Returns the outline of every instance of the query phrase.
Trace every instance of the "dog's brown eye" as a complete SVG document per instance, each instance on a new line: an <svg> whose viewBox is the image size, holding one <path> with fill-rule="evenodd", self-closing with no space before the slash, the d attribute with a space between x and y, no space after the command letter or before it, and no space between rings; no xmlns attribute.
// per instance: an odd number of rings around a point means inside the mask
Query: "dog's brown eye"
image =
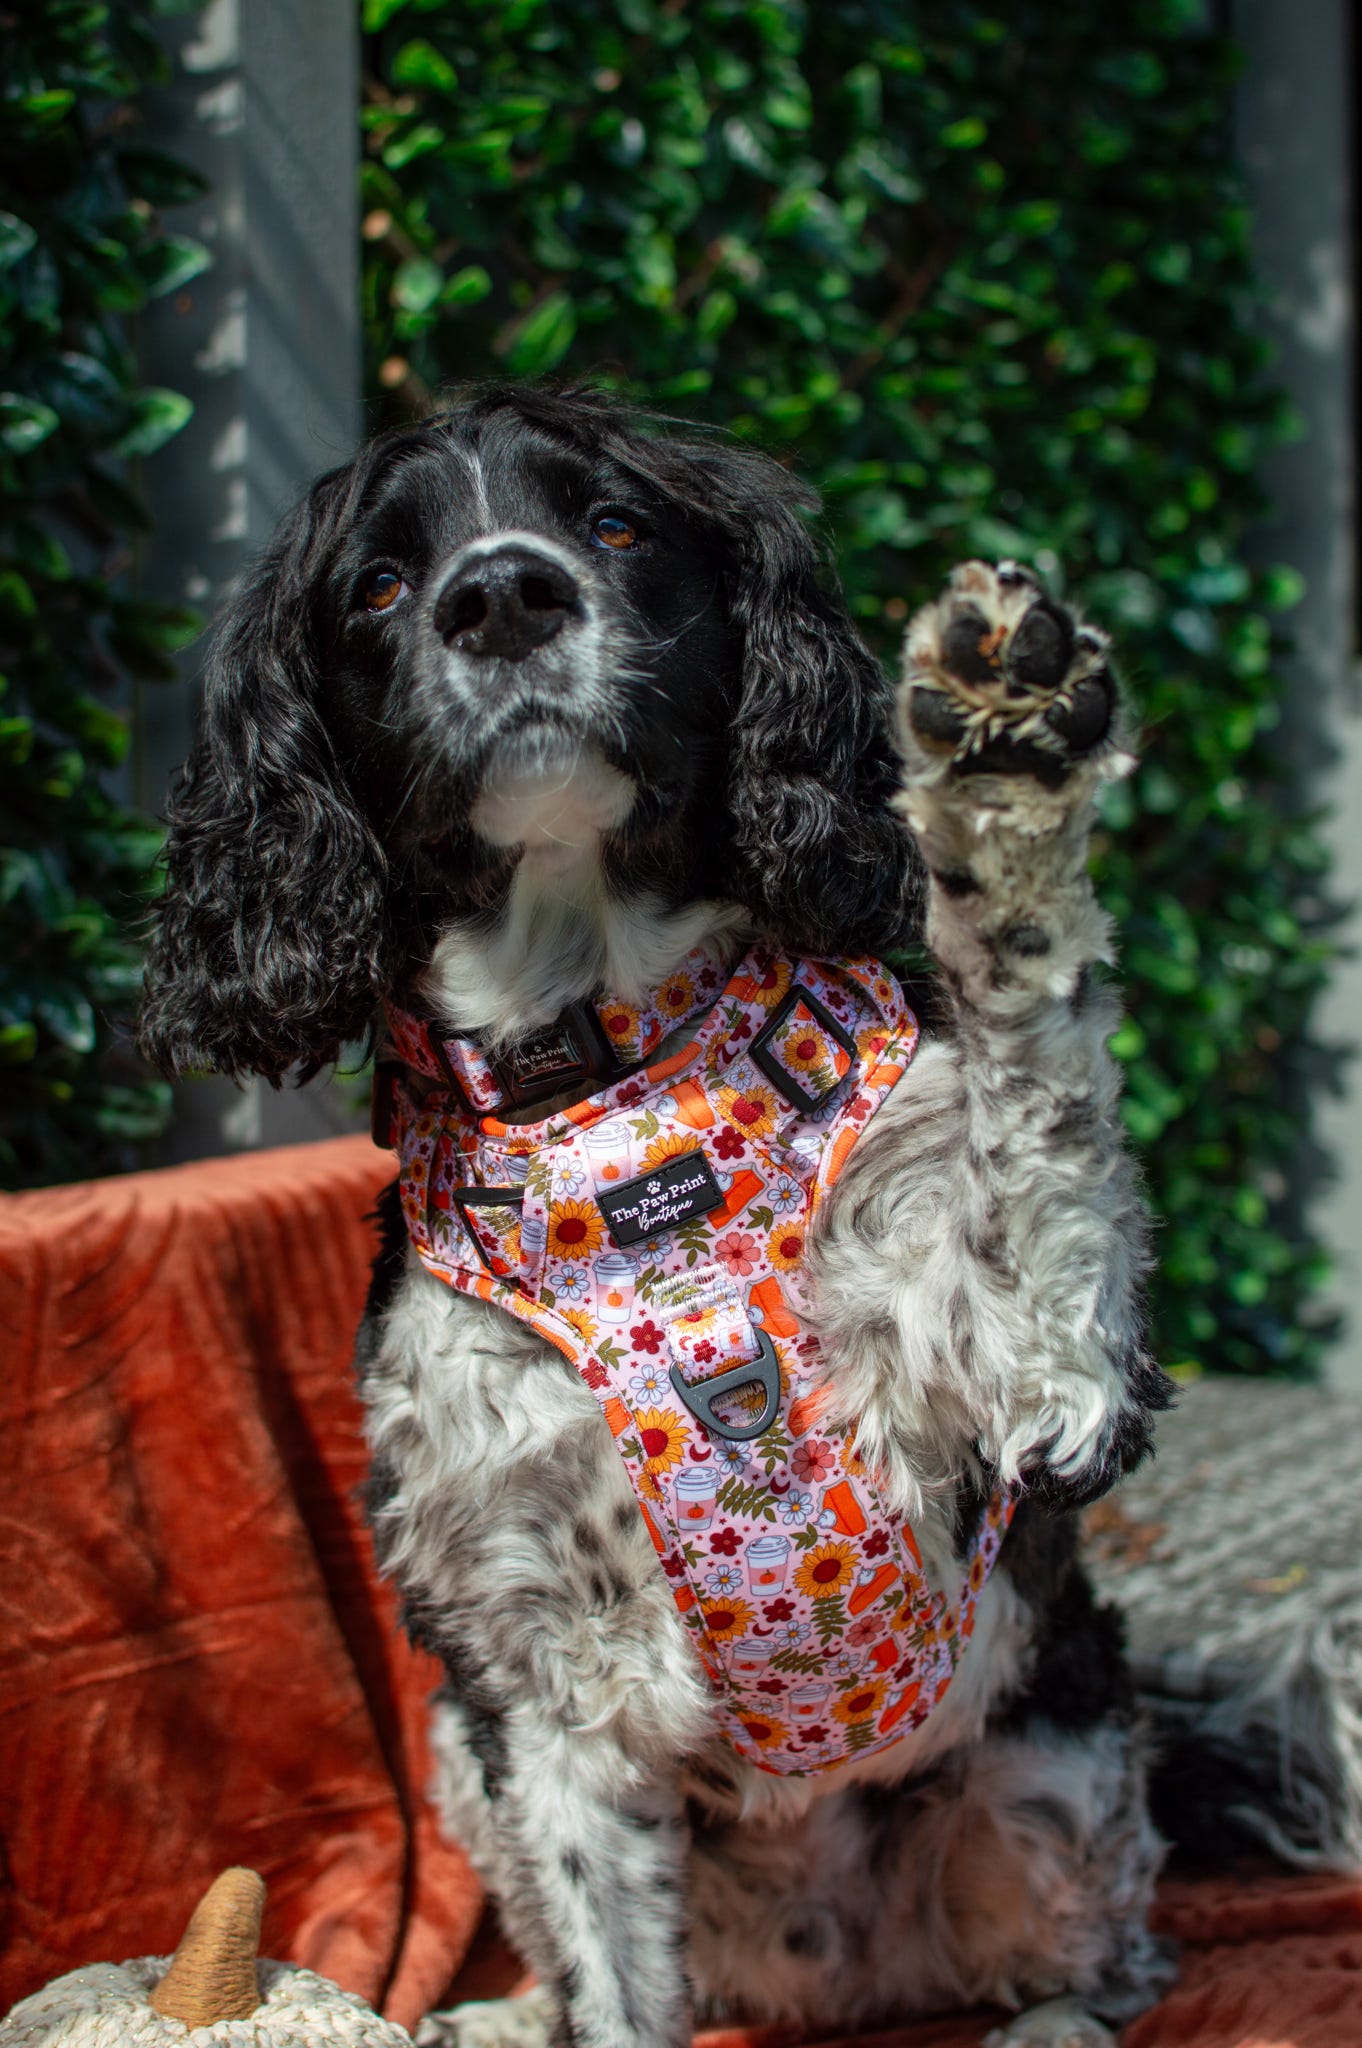
<svg viewBox="0 0 1362 2048"><path fill-rule="evenodd" d="M371 611L385 611L394 605L407 587L399 574L389 570L379 570L368 573L361 586L360 597L367 609Z"/></svg>
<svg viewBox="0 0 1362 2048"><path fill-rule="evenodd" d="M639 540L638 530L629 520L619 514L602 514L595 519L592 526L593 540L599 545L616 550L623 550L635 547Z"/></svg>

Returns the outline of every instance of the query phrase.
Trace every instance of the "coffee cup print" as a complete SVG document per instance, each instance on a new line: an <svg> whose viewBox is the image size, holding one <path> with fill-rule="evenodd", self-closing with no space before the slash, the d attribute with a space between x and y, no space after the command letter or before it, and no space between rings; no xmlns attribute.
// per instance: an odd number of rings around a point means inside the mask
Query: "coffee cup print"
<svg viewBox="0 0 1362 2048"><path fill-rule="evenodd" d="M712 1469L688 1467L678 1474L674 1482L674 1495L678 1522L684 1527L700 1530L709 1528L716 1512L718 1476Z"/></svg>
<svg viewBox="0 0 1362 2048"><path fill-rule="evenodd" d="M632 1135L626 1122L616 1117L594 1125L585 1133L583 1142L597 1192L607 1190L630 1178L633 1169L630 1149Z"/></svg>
<svg viewBox="0 0 1362 2048"><path fill-rule="evenodd" d="M734 1646L729 1659L729 1671L736 1676L759 1678L766 1675L769 1669L774 1646L769 1642L752 1641Z"/></svg>
<svg viewBox="0 0 1362 2048"><path fill-rule="evenodd" d="M831 1687L826 1685L809 1685L794 1689L788 1697L788 1712L794 1720L807 1723L816 1721L821 1718L831 1697Z"/></svg>
<svg viewBox="0 0 1362 2048"><path fill-rule="evenodd" d="M757 1538L747 1544L745 1551L745 1566L749 1589L753 1594L770 1595L781 1591L785 1585L791 1551L791 1541L778 1533Z"/></svg>
<svg viewBox="0 0 1362 2048"><path fill-rule="evenodd" d="M597 1285L597 1314L602 1323L623 1324L629 1321L634 1306L636 1272L635 1261L624 1253L607 1253L597 1260L595 1266Z"/></svg>
<svg viewBox="0 0 1362 2048"><path fill-rule="evenodd" d="M533 1203L527 1198L521 1210L520 1238L522 1259L528 1264L536 1263L545 1253L547 1245L547 1213L539 1204Z"/></svg>

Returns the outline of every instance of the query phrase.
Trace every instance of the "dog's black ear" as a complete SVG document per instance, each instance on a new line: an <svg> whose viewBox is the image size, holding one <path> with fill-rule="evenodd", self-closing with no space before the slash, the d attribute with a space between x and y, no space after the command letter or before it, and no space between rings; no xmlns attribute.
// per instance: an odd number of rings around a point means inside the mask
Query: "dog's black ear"
<svg viewBox="0 0 1362 2048"><path fill-rule="evenodd" d="M284 524L216 630L206 670L205 693L195 745L171 792L168 810L167 885L154 913L140 1032L141 1049L164 1071L254 1072L276 1080L295 1066L310 1074L366 1029L382 987L385 874L381 849L345 789L318 707L317 623L312 613L319 570L346 486L345 471L323 479Z"/></svg>
<svg viewBox="0 0 1362 2048"><path fill-rule="evenodd" d="M733 576L731 613L744 641L742 697L731 740L730 812L739 860L733 892L784 945L814 953L882 952L915 928L919 865L911 841L889 806L897 784L897 758L891 738L891 686L860 638L826 572L818 548L799 514L811 497L787 472L768 458L730 448L705 452L705 460L736 532L739 558Z"/></svg>

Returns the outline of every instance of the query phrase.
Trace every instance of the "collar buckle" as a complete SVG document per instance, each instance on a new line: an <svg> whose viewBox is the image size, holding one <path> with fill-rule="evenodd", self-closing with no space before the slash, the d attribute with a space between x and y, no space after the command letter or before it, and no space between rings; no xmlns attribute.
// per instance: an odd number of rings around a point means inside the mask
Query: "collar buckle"
<svg viewBox="0 0 1362 2048"><path fill-rule="evenodd" d="M503 1106L517 1108L534 1104L586 1080L608 1080L622 1072L592 1004L581 998L567 1006L554 1022L489 1060L505 1098Z"/></svg>

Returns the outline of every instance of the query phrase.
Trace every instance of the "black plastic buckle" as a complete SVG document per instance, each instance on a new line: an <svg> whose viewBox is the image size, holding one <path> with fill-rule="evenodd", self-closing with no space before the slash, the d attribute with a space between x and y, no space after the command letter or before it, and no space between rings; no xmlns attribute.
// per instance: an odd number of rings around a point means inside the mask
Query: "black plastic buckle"
<svg viewBox="0 0 1362 2048"><path fill-rule="evenodd" d="M673 1362L669 1370L672 1386L690 1411L706 1429L729 1441L745 1441L760 1435L770 1427L779 1409L781 1390L780 1365L771 1340L765 1332L753 1326L759 1349L756 1358L695 1385L686 1381L678 1364ZM760 1384L765 1395L763 1410L751 1423L737 1424L722 1421L713 1413L713 1401L751 1384Z"/></svg>
<svg viewBox="0 0 1362 2048"><path fill-rule="evenodd" d="M400 1060L379 1060L375 1066L371 1083L370 1132L372 1142L381 1150L390 1151L394 1149L392 1131L396 1090L399 1077L406 1069Z"/></svg>
<svg viewBox="0 0 1362 2048"><path fill-rule="evenodd" d="M502 1053L486 1055L502 1094L497 1109L528 1107L585 1079L614 1079L622 1071L591 1003L580 1000L568 1005L555 1021ZM434 1022L426 1021L427 1042L450 1088L471 1115L479 1113L470 1101L446 1051L446 1038L457 1034L441 1035Z"/></svg>
<svg viewBox="0 0 1362 2048"><path fill-rule="evenodd" d="M581 1080L612 1078L621 1071L593 1006L583 999L568 1005L553 1023L492 1058L492 1066L512 1107L526 1106L561 1092Z"/></svg>
<svg viewBox="0 0 1362 2048"><path fill-rule="evenodd" d="M809 1112L817 1110L842 1083L844 1076L817 1096L802 1089L768 1050L770 1042L797 1004L802 1002L818 1022L854 1062L858 1055L858 1049L851 1035L802 984L795 983L748 1050L752 1061L794 1107Z"/></svg>
<svg viewBox="0 0 1362 2048"><path fill-rule="evenodd" d="M525 1190L519 1184L508 1187L489 1187L474 1185L461 1185L450 1190L452 1206L483 1267L489 1274L493 1274L493 1268L468 1214L469 1208L488 1207L522 1208Z"/></svg>

